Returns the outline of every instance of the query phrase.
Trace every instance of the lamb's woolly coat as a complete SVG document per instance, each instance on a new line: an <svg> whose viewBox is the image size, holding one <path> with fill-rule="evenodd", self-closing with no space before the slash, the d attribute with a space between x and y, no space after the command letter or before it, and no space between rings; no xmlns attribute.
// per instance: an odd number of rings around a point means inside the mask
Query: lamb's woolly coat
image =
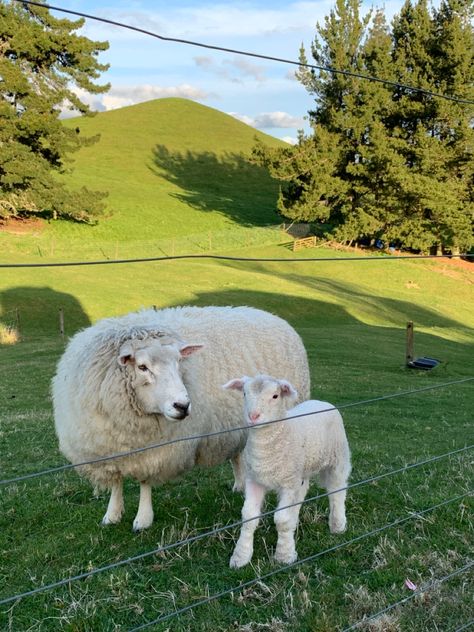
<svg viewBox="0 0 474 632"><path fill-rule="evenodd" d="M220 388L223 381L237 374L275 371L290 378L297 387L303 399L309 392L309 374L306 353L299 336L287 322L266 312L246 307L184 307L142 311L115 318L106 319L74 335L59 363L53 385L55 425L62 453L74 463L173 439L242 425L240 401ZM120 346L128 340L158 337L164 334L177 340L205 345L201 351L181 362L181 375L192 405L191 414L183 421L171 421L160 415L148 415L137 412L133 399L133 391L117 361ZM197 465L212 466L237 455L245 445L246 431L237 431L206 439L186 441L114 460L81 467L81 472L98 488L109 488L124 476L155 484L169 480Z"/></svg>
<svg viewBox="0 0 474 632"><path fill-rule="evenodd" d="M291 383L264 375L258 375L253 378L246 377L234 379L224 385L224 389L236 389L244 392L244 418L251 427L244 452L245 468L245 500L242 511L243 523L240 536L230 561L230 567L241 567L250 562L253 552L253 537L258 521L262 506L267 490L277 491L279 503L274 517L278 532L278 538L275 557L278 561L291 564L297 557L294 536L298 521L301 504L306 495L311 477L318 475L321 484L330 493L329 500L330 507L329 524L331 532L338 533L344 531L346 526L345 503L347 481L351 470L349 448L341 415L330 403L314 400L305 401L291 408L298 395Z"/></svg>

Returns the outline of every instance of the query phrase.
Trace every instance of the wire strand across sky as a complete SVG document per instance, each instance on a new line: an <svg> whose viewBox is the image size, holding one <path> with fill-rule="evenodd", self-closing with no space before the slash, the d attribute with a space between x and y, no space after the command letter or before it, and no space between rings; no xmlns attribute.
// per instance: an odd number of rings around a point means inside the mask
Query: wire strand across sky
<svg viewBox="0 0 474 632"><path fill-rule="evenodd" d="M451 101L463 104L474 104L474 100L466 99L434 92L421 88L374 76L321 65L313 64L247 51L219 46L191 40L161 35L145 29L99 16L42 3L31 0L14 0L23 4L53 10L83 18L97 21L114 26L130 30L164 41L224 52L291 65L312 70L316 70L369 81L380 83L401 89Z"/></svg>

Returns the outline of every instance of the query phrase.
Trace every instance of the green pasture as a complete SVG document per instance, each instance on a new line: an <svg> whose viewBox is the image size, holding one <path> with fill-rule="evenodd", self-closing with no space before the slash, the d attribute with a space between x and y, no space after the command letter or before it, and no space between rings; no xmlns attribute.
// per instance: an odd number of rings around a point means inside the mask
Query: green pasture
<svg viewBox="0 0 474 632"><path fill-rule="evenodd" d="M106 315L115 315L142 307L187 304L251 305L272 311L289 320L303 337L311 363L312 395L340 405L474 376L473 272L450 262L398 260L384 261L376 256L370 261L284 262L280 263L185 260L101 266L2 269L0 276L0 318L4 328L19 325L20 343L0 346L0 478L8 478L62 464L53 429L49 385L64 344L58 331L58 309L64 309L66 336ZM235 592L150 629L160 631L252 632L261 631L334 632L411 594L404 584L407 578L419 586L435 578L441 578L472 561L474 527L472 498L466 497L418 518L412 514L472 490L474 453L469 451L351 490L348 497L348 531L342 536L330 536L327 526L327 498L306 504L302 510L296 546L302 559L411 514L413 519L238 590L240 584L278 569L271 557L277 539L271 517L264 520L256 535L253 565L233 572L227 566L239 530L233 529L51 591L0 606L0 631L122 632L233 586ZM196 470L154 491L155 523L146 533L132 534L131 525L138 499L138 486L130 480L126 487L126 513L121 525L104 529L100 524L107 502L106 496L95 497L89 484L70 471L0 487L0 599L132 556L239 520L243 497L231 492L232 478L229 465L209 470ZM353 455L353 482L473 444L473 383L467 383L344 409L344 417ZM402 631L454 630L473 617L474 576L471 569L359 629L379 632ZM431 373L405 369L405 325L409 319L415 322L415 352L442 360ZM223 250L220 254L289 258L295 256L286 246L274 244ZM343 257L348 254L319 248L297 256ZM309 496L319 492L313 483Z"/></svg>

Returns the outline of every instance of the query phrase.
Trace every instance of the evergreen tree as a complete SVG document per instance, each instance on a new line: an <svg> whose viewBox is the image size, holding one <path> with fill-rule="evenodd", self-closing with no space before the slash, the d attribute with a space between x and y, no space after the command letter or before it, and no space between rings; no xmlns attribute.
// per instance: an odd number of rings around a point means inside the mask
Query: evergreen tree
<svg viewBox="0 0 474 632"><path fill-rule="evenodd" d="M107 67L97 62L98 53L108 48L108 43L92 41L75 33L83 24L83 20L73 21L55 18L44 8L0 1L0 219L15 216L21 217L40 214L44 216L73 218L78 221L93 222L103 213L104 207L102 200L105 194L84 189L74 192L68 191L55 174L65 170L68 154L95 140L84 138L74 129L65 127L59 119L61 108L68 107L85 115L90 114L89 108L81 102L74 90L74 86L92 93L105 92L109 87L93 83Z"/></svg>
<svg viewBox="0 0 474 632"><path fill-rule="evenodd" d="M439 9L430 13L426 0L407 1L389 30L382 11L376 11L372 20L359 18L359 0L337 0L335 8L326 19L323 27L318 25L312 52L316 64L376 77L425 89L420 92L394 85L299 67L297 78L315 98L315 108L308 114L314 132L307 138L301 133L297 147L269 151L261 145L256 148L255 157L283 182L278 208L284 217L321 223L328 236L347 243L362 237L396 242L405 246L426 251L432 248L454 251L469 249L472 243L474 164L473 107L434 97L426 92L437 92L473 100L474 81L473 0L442 0ZM307 63L303 46L300 51L300 62Z"/></svg>

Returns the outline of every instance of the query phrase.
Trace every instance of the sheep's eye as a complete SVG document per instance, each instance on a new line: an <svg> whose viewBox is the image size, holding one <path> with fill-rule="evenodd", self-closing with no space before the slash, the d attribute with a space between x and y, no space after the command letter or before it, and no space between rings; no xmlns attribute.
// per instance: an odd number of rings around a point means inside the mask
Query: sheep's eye
<svg viewBox="0 0 474 632"><path fill-rule="evenodd" d="M141 371L146 372L148 370L147 366L142 364L143 365L139 365L138 368Z"/></svg>
<svg viewBox="0 0 474 632"><path fill-rule="evenodd" d="M273 397L273 399L277 399L278 398L278 394L274 394Z"/></svg>

